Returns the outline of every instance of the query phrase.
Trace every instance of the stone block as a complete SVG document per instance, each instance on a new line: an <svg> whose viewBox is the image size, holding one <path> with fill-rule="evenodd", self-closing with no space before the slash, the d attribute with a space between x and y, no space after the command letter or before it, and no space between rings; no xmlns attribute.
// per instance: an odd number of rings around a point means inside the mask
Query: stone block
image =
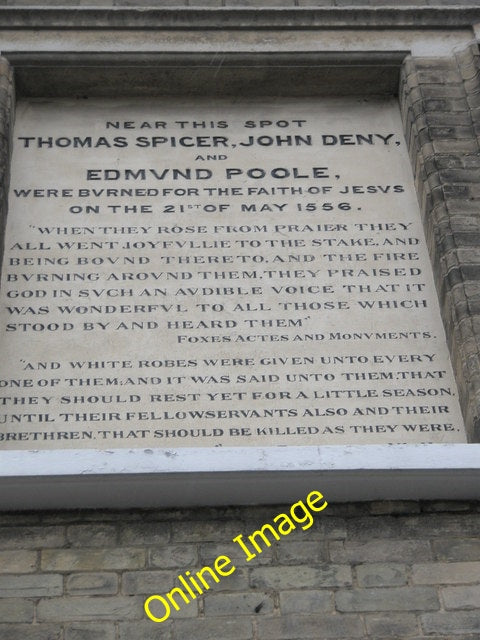
<svg viewBox="0 0 480 640"><path fill-rule="evenodd" d="M480 167L480 157L476 155L465 155L461 157L461 158L463 165L467 168L476 168Z"/></svg>
<svg viewBox="0 0 480 640"><path fill-rule="evenodd" d="M30 573L36 571L38 552L31 550L17 550L13 553L8 550L4 551L0 551L0 574L21 573Z"/></svg>
<svg viewBox="0 0 480 640"><path fill-rule="evenodd" d="M42 551L41 558L41 566L43 570L50 571L86 571L91 570L96 571L101 570L132 569L143 568L145 565L145 551L142 549L120 548L108 549L70 549L48 550Z"/></svg>
<svg viewBox="0 0 480 640"><path fill-rule="evenodd" d="M434 553L434 557L439 560L458 561L476 561L480 560L480 539L476 539L446 538L446 539L433 540L432 545Z"/></svg>
<svg viewBox="0 0 480 640"><path fill-rule="evenodd" d="M67 540L70 545L76 547L108 547L117 543L117 532L114 525L88 524L83 525L80 524L67 527Z"/></svg>
<svg viewBox="0 0 480 640"><path fill-rule="evenodd" d="M125 572L122 577L122 592L129 595L142 594L146 595L157 594L161 594L172 589L174 585L174 581L177 574L172 571L138 571L134 572Z"/></svg>
<svg viewBox="0 0 480 640"><path fill-rule="evenodd" d="M116 637L114 624L110 623L102 623L97 622L93 623L75 623L66 625L65 630L64 640L115 640Z"/></svg>
<svg viewBox="0 0 480 640"><path fill-rule="evenodd" d="M227 544L235 537L243 532L244 524L239 521L221 521L220 520L207 522L189 522L187 526L177 527L171 541L175 543L186 542L210 542L210 541L223 543L223 545Z"/></svg>
<svg viewBox="0 0 480 640"><path fill-rule="evenodd" d="M400 500L396 501L392 500L386 500L384 501L375 501L368 503L368 509L371 514L375 516L382 515L398 515L415 513L420 511L420 503L410 500Z"/></svg>
<svg viewBox="0 0 480 640"><path fill-rule="evenodd" d="M390 588L380 588L345 590L336 591L335 598L336 607L339 612L364 611L426 611L439 609L439 600L435 589L428 587L394 587Z"/></svg>
<svg viewBox="0 0 480 640"><path fill-rule="evenodd" d="M480 562L451 562L449 563L427 563L414 565L412 568L412 578L414 583L419 584L437 584L476 583L480 582Z"/></svg>
<svg viewBox="0 0 480 640"><path fill-rule="evenodd" d="M427 613L420 616L423 631L427 634L438 634L455 636L459 636L459 640L467 634L471 634L480 633L480 617L479 612L445 612Z"/></svg>
<svg viewBox="0 0 480 640"><path fill-rule="evenodd" d="M219 633L220 631L222 640L251 640L253 634L251 621L246 618L231 619L223 618L220 627L218 619L214 618L202 618L204 619L186 620L174 620L173 626L175 634L175 638L193 638L196 640L219 640Z"/></svg>
<svg viewBox="0 0 480 640"><path fill-rule="evenodd" d="M452 125L436 126L430 125L429 130L430 136L432 140L445 139L452 139L456 140L461 139L471 139L473 134L473 130L471 126Z"/></svg>
<svg viewBox="0 0 480 640"><path fill-rule="evenodd" d="M219 583L217 583L212 580L208 581L211 586L211 591L245 591L249 589L249 569L244 568L240 568L234 564L236 568L232 575L221 577ZM202 567L197 567L191 570L192 575ZM176 586L180 586L180 583L176 579Z"/></svg>
<svg viewBox="0 0 480 640"><path fill-rule="evenodd" d="M42 622L50 622L54 621L63 622L106 620L114 622L121 620L133 620L142 619L145 615L143 607L144 598L138 597L100 597L73 596L64 598L52 598L40 600L37 606L37 621Z"/></svg>
<svg viewBox="0 0 480 640"><path fill-rule="evenodd" d="M169 542L170 536L170 525L167 523L158 523L133 523L122 526L120 532L120 543L126 546L155 545L163 545Z"/></svg>
<svg viewBox="0 0 480 640"><path fill-rule="evenodd" d="M140 7L151 6L148 0L114 0L114 6L123 7ZM162 6L167 7L186 7L186 0L162 0Z"/></svg>
<svg viewBox="0 0 480 640"><path fill-rule="evenodd" d="M352 584L351 568L346 565L327 564L314 568L307 566L264 567L256 568L251 571L251 585L256 588L290 589L297 588L343 586Z"/></svg>
<svg viewBox="0 0 480 640"><path fill-rule="evenodd" d="M472 122L470 112L466 110L462 112L449 112L441 111L427 112L426 117L427 123L432 126L446 126L448 127L461 125L468 127L467 131L472 134L471 124Z"/></svg>
<svg viewBox="0 0 480 640"><path fill-rule="evenodd" d="M65 531L63 527L57 526L22 526L18 527L0 527L0 549L28 549L62 547L65 543Z"/></svg>
<svg viewBox="0 0 480 640"><path fill-rule="evenodd" d="M294 0L225 0L225 7L255 7L259 8L264 7L294 7Z"/></svg>
<svg viewBox="0 0 480 640"><path fill-rule="evenodd" d="M333 517L327 513L327 517L322 517L322 519L318 521L320 528L320 534L323 539L343 539L347 537L347 529L346 520L343 518Z"/></svg>
<svg viewBox="0 0 480 640"><path fill-rule="evenodd" d="M384 539L400 537L400 519L392 516L386 515L382 517L374 516L352 519L347 522L347 537L356 541L370 541L374 538L376 539L380 538Z"/></svg>
<svg viewBox="0 0 480 640"><path fill-rule="evenodd" d="M436 111L445 111L449 113L461 111L466 113L468 110L468 105L464 96L456 99L443 97L439 97L437 98L426 98L423 102L424 109L429 112Z"/></svg>
<svg viewBox="0 0 480 640"><path fill-rule="evenodd" d="M160 624L155 624L149 620L148 621L130 622L121 622L118 626L118 640L132 640L137 638L141 638L141 640L172 640L172 621L167 621Z"/></svg>
<svg viewBox="0 0 480 640"><path fill-rule="evenodd" d="M0 576L0 598L25 597L35 597L58 596L63 594L63 577L58 574L24 574L22 575L10 575Z"/></svg>
<svg viewBox="0 0 480 640"><path fill-rule="evenodd" d="M446 154L442 155L437 155L430 159L425 159L425 163L427 166L430 161L433 165L432 170L436 171L439 169L443 169L460 168L464 166L463 158L460 156L452 154ZM440 509L440 511L444 511L446 509Z"/></svg>
<svg viewBox="0 0 480 640"><path fill-rule="evenodd" d="M118 576L114 573L81 573L69 575L66 580L66 592L73 595L112 595L118 593Z"/></svg>
<svg viewBox="0 0 480 640"><path fill-rule="evenodd" d="M199 546L199 554L203 565L208 564L211 566L215 560L220 555L226 555L231 558L235 566L250 566L251 563L246 560L245 553L238 544L229 545L227 550L224 543L212 543L204 543ZM255 559L255 564L272 564L273 558L273 551L275 544L270 547L266 547L261 554L257 555ZM278 553L280 546L276 544ZM282 545L285 543L282 540Z"/></svg>
<svg viewBox="0 0 480 640"><path fill-rule="evenodd" d="M475 142L473 140L464 138L466 139L454 140L451 139L447 140L437 139L432 142L434 153L439 154L451 152L452 153L458 153L467 154L474 153L477 147Z"/></svg>
<svg viewBox="0 0 480 640"><path fill-rule="evenodd" d="M276 550L277 559L280 564L297 564L303 562L308 565L315 565L327 561L327 553L325 545L322 541L317 542L309 541L300 542L292 541L281 541Z"/></svg>
<svg viewBox="0 0 480 640"><path fill-rule="evenodd" d="M446 514L433 514L418 516L414 516L405 519L402 525L402 534L406 536L416 535L420 533L433 539L443 537L453 537L455 536L464 538L471 537L477 537L480 530L480 514L466 514L460 518L455 514ZM467 259L470 249L466 250L459 250L459 255L462 255L462 259Z"/></svg>
<svg viewBox="0 0 480 640"><path fill-rule="evenodd" d="M439 175L440 179L444 182L459 183L477 183L480 178L480 169L473 168L471 169L465 169L444 169L439 171Z"/></svg>
<svg viewBox="0 0 480 640"><path fill-rule="evenodd" d="M26 0L7 0L6 4L10 6L35 6L39 7L44 6L50 7L61 6L71 7L79 5L79 0ZM104 0L99 0L103 5Z"/></svg>
<svg viewBox="0 0 480 640"><path fill-rule="evenodd" d="M197 618L199 614L199 599L190 597L188 593L185 593L188 601L187 603L179 592L172 595L178 608L171 602L168 610L163 601L157 598L149 602L148 608L152 616L160 619L166 616L168 621L187 618ZM166 593L157 593L153 592L148 595L159 595L164 598ZM164 623L156 623L152 620L150 624L163 626Z"/></svg>
<svg viewBox="0 0 480 640"><path fill-rule="evenodd" d="M33 622L34 605L33 601L25 599L16 598L0 599L0 620L2 623Z"/></svg>
<svg viewBox="0 0 480 640"><path fill-rule="evenodd" d="M319 615L299 616L290 615L277 618L262 618L258 620L258 640L290 640L319 639L326 640L332 638L352 639L364 637L362 621L359 616L350 615L340 616Z"/></svg>
<svg viewBox="0 0 480 640"><path fill-rule="evenodd" d="M312 614L333 612L333 592L329 590L299 590L283 591L279 594L280 602L280 608L282 615L289 614Z"/></svg>
<svg viewBox="0 0 480 640"><path fill-rule="evenodd" d="M231 616L235 618L238 616L249 616L269 614L273 612L274 604L272 595L264 592L251 592L247 593L223 594L210 594L205 597L204 602L204 608L205 616Z"/></svg>
<svg viewBox="0 0 480 640"><path fill-rule="evenodd" d="M428 559L432 556L429 544L427 540L402 540L376 539L368 542L353 542L347 541L343 544L334 546L330 545L330 557L333 562L412 562Z"/></svg>
<svg viewBox="0 0 480 640"><path fill-rule="evenodd" d="M421 92L422 98L428 100L440 98L461 98L459 99L465 98L463 86L459 83L444 85L440 83L435 84L425 84L421 86Z"/></svg>
<svg viewBox="0 0 480 640"><path fill-rule="evenodd" d="M53 624L0 624L0 638L7 640L63 640L63 635L61 625ZM111 640L107 638L104 640Z"/></svg>
<svg viewBox="0 0 480 640"><path fill-rule="evenodd" d="M387 563L373 563L356 566L356 570L358 584L363 587L401 586L407 584L407 577L406 566L401 564Z"/></svg>
<svg viewBox="0 0 480 640"><path fill-rule="evenodd" d="M441 595L443 598L445 609L476 609L480 617L480 584L473 586L467 586L447 587L440 590ZM477 582L480 582L480 575L477 574Z"/></svg>
<svg viewBox="0 0 480 640"><path fill-rule="evenodd" d="M384 638L390 640L394 637L402 639L418 635L418 624L416 616L408 613L396 614L389 613L388 615L374 613L376 614L367 614L364 618L368 635L375 638Z"/></svg>
<svg viewBox="0 0 480 640"><path fill-rule="evenodd" d="M163 569L176 567L181 568L188 567L197 563L197 550L195 545L184 544L186 545L173 545L157 547L148 550L148 566ZM211 559L215 560L216 557L221 554L220 550L213 558L208 558L207 564Z"/></svg>

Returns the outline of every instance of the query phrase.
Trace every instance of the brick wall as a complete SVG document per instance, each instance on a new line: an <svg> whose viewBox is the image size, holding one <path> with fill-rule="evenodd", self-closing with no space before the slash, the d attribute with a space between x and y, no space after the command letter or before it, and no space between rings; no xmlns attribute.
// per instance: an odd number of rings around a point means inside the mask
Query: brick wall
<svg viewBox="0 0 480 640"><path fill-rule="evenodd" d="M427 243L432 261L441 310L451 354L466 425L471 441L480 441L480 309L479 305L480 255L478 248L480 241L479 213L480 209L480 143L480 56L477 43L449 58L408 58L403 65L400 84L400 102L416 187L420 203Z"/></svg>
<svg viewBox="0 0 480 640"><path fill-rule="evenodd" d="M245 537L291 506L253 507L167 511L83 512L4 514L0 519L0 640L273 640L393 638L474 640L480 638L480 503L382 502L378 503L331 505L316 517L314 525L306 531L295 530L247 563L239 546L231 542L241 532ZM143 611L145 596L165 593L172 588L176 577L188 570L193 573L222 554L230 555L237 570L195 601L181 607L179 612L162 624L149 621Z"/></svg>

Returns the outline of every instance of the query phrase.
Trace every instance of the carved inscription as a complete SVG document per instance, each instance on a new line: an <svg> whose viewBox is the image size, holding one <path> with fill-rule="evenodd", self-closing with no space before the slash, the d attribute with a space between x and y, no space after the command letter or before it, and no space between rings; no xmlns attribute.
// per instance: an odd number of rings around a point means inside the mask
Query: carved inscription
<svg viewBox="0 0 480 640"><path fill-rule="evenodd" d="M1 288L0 447L10 449L419 443L466 441L396 102L347 99L193 101L166 100L21 101L17 110L9 210Z"/></svg>

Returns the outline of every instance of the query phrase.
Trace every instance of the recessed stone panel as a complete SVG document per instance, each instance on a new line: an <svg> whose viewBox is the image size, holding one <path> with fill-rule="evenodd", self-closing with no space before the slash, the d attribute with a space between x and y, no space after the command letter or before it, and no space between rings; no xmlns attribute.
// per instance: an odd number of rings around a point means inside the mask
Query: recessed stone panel
<svg viewBox="0 0 480 640"><path fill-rule="evenodd" d="M159 100L24 100L17 105L10 199L1 292L0 447L4 449L189 447L466 442L396 100L352 99L254 99L215 100L182 98Z"/></svg>

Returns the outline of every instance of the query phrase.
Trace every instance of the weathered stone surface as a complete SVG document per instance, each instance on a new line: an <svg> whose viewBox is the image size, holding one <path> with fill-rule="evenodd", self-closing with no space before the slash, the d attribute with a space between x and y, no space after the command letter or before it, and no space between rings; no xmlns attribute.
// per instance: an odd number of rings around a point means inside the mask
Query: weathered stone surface
<svg viewBox="0 0 480 640"><path fill-rule="evenodd" d="M196 640L218 640L219 626L219 621L216 619L203 618L205 619L185 620L175 620L173 624L176 636L180 638L195 637ZM222 638L226 640L250 640L252 632L252 625L249 619L238 618L234 619L222 618L221 629Z"/></svg>
<svg viewBox="0 0 480 640"><path fill-rule="evenodd" d="M122 596L112 597L94 597L74 596L65 598L59 598L41 599L37 606L37 619L41 622L47 622L56 621L60 622L106 620L114 622L121 620L143 619L143 598Z"/></svg>
<svg viewBox="0 0 480 640"><path fill-rule="evenodd" d="M461 637L467 634L474 634L480 632L480 617L478 612L456 612L450 611L446 612L427 613L420 616L422 628L426 634L448 634L453 636L457 635Z"/></svg>
<svg viewBox="0 0 480 640"><path fill-rule="evenodd" d="M306 638L318 639L320 633L322 638L363 638L363 626L360 617L349 615L340 616L318 615L299 616L291 615L278 618L263 618L258 620L258 637L262 640L302 640Z"/></svg>
<svg viewBox="0 0 480 640"><path fill-rule="evenodd" d="M204 612L207 617L218 616L229 616L236 617L240 615L263 615L272 613L274 607L273 596L270 594L259 591L255 592L243 593L239 592L232 594L211 594L206 597L204 603Z"/></svg>
<svg viewBox="0 0 480 640"><path fill-rule="evenodd" d="M41 560L41 566L43 570L52 571L72 571L126 569L139 569L145 566L145 553L144 549L121 548L109 549L66 549L54 550L56 549L42 551Z"/></svg>
<svg viewBox="0 0 480 640"><path fill-rule="evenodd" d="M154 624L150 621L139 621L137 622L121 622L118 626L118 640L130 640L137 636L145 640L172 640L172 621L167 621L161 624Z"/></svg>
<svg viewBox="0 0 480 640"><path fill-rule="evenodd" d="M65 640L115 640L116 637L115 626L111 623L94 622L96 623L73 623L65 626Z"/></svg>
<svg viewBox="0 0 480 640"><path fill-rule="evenodd" d="M57 432L68 423L75 430L54 438L37 439L31 431L0 444L7 449L44 448L110 447L183 447L460 442L466 441L402 129L396 99L338 97L212 100L167 98L72 101L48 99L18 101L12 168L12 196L7 233L7 281L17 282L20 299L38 273L38 261L49 260L58 268L42 280L42 307L24 312L41 314L48 325L17 322L7 291L3 291L0 314L8 328L1 346L5 371L1 375L25 376L19 363L28 358L40 361L45 352L56 349L60 377L51 398L41 399L45 428ZM421 151L438 140L470 140L469 118L431 119L423 112L412 121ZM169 524L151 522L119 525L120 545L167 544L172 534ZM95 266L95 290L74 288L59 294L57 277L67 249L71 265ZM84 361L106 371L102 385L83 377L82 392L97 394L97 386L117 386L118 395L72 396L70 368L82 369ZM422 86L455 89L456 65L451 60L448 68L421 69L407 76ZM475 185L479 168L459 166L433 170L428 177L435 190L452 181ZM117 537L116 527L109 525L88 545L89 529L72 523L66 535L71 546L107 547ZM232 538L243 529L234 520L202 526L203 542ZM221 358L221 392L201 391L218 365L218 342L229 342L229 358ZM169 369L167 377L152 376L130 395L118 376L140 377ZM150 360L152 329L160 342L169 345L168 361ZM71 227L71 214L102 214L101 225ZM424 393L401 381L426 380L433 365L441 372ZM203 148L228 152L229 164L189 164L195 146L194 163L214 162ZM118 225L119 208L125 214L142 213L142 226ZM344 538L343 522L331 520L324 528L326 538ZM54 177L62 186L44 208L45 185ZM172 152L175 164L157 172L158 151ZM146 282L146 288L109 289L118 279ZM179 288L165 265L176 265L190 285ZM177 543L197 541L195 524L175 537ZM195 62L196 76L212 67L204 51ZM166 131L168 135L138 136L143 123ZM257 356L254 344L272 342L268 357ZM170 213L180 214L179 223L167 232L156 224L169 224ZM37 261L22 263L23 251L42 252ZM312 51L297 69L325 69L312 63ZM204 271L204 264L232 265L229 271ZM443 234L447 250L458 260L451 234ZM201 215L201 224L185 226L193 209ZM263 63L247 67L260 75L274 68ZM112 265L131 265L133 271L111 274ZM96 203L72 204L72 197L84 198L86 192ZM257 249L253 257L237 255L237 247ZM216 210L229 212L227 225L219 224ZM305 269L283 270L289 262L303 262ZM255 272L244 271L244 259L260 266ZM442 424L418 423L439 413ZM244 331L282 329L282 333L251 334ZM369 411L386 418L372 427ZM73 364L68 349L73 339L78 346ZM249 224L252 213L262 214L261 224ZM448 269L448 275L460 284L461 272ZM352 133L342 133L343 121L351 122ZM179 68L188 68L186 54L180 55ZM265 426L266 417L278 420L278 427ZM134 419L146 429L126 429ZM305 539L314 539L316 527L307 529ZM343 262L362 262L352 272ZM119 188L124 203L112 204ZM165 287L152 288L158 278L165 279ZM284 166L294 150L295 166ZM238 419L248 418L248 426L238 428ZM342 418L342 425L332 425L333 416ZM273 381L286 389L270 390ZM308 195L323 196L309 204ZM237 287L239 278L253 281ZM397 403L408 395L408 405ZM142 189L131 190L134 180ZM292 247L304 252L293 256Z"/></svg>
<svg viewBox="0 0 480 640"><path fill-rule="evenodd" d="M165 523L143 523L135 524L131 523L123 526L120 531L120 542L126 546L159 545L164 544L169 541L170 535L170 526Z"/></svg>
<svg viewBox="0 0 480 640"><path fill-rule="evenodd" d="M186 544L182 545L167 545L150 549L148 562L149 566L161 569L189 566L197 564L197 548L193 545ZM202 558L207 563L217 557L221 553L210 554L207 547Z"/></svg>
<svg viewBox="0 0 480 640"><path fill-rule="evenodd" d="M369 614L365 615L365 620L367 632L375 638L390 638L394 637L405 638L417 635L419 627L416 615L408 613L396 614L392 613L384 614L377 614Z"/></svg>
<svg viewBox="0 0 480 640"><path fill-rule="evenodd" d="M406 566L401 564L385 563L371 563L373 564L360 565L356 567L356 573L359 586L368 587L395 586L405 585L407 581L407 577Z"/></svg>
<svg viewBox="0 0 480 640"><path fill-rule="evenodd" d="M116 544L117 538L117 531L115 526L111 525L105 525L93 527L87 524L82 525L72 525L68 527L66 535L68 543L74 547L107 547Z"/></svg>
<svg viewBox="0 0 480 640"><path fill-rule="evenodd" d="M475 538L465 539L453 537L445 539L435 540L432 543L435 558L439 560L450 561L480 561L480 539L473 539Z"/></svg>
<svg viewBox="0 0 480 640"><path fill-rule="evenodd" d="M425 560L430 558L431 554L429 543L425 539L413 540L396 540L381 538L381 535L379 538L370 542L358 542L354 539L351 541L330 543L330 559L336 562L354 561L357 562L412 562Z"/></svg>
<svg viewBox="0 0 480 640"><path fill-rule="evenodd" d="M333 592L327 589L315 590L304 590L281 591L280 596L280 609L282 614L308 614L333 612Z"/></svg>
<svg viewBox="0 0 480 640"><path fill-rule="evenodd" d="M15 573L29 573L35 571L37 563L38 552L33 550L17 550L13 554L11 550L0 551L0 574L4 573L8 574Z"/></svg>
<svg viewBox="0 0 480 640"><path fill-rule="evenodd" d="M62 635L63 634L61 625L51 624L4 624L0 623L0 638L7 640L63 640Z"/></svg>
<svg viewBox="0 0 480 640"><path fill-rule="evenodd" d="M34 606L33 601L25 599L15 598L7 598L9 599L0 600L0 620L5 623L24 622L33 622L33 614Z"/></svg>
<svg viewBox="0 0 480 640"><path fill-rule="evenodd" d="M345 586L352 583L351 570L347 565L326 564L315 568L311 568L307 566L265 567L252 569L251 574L251 585L256 588L264 588L287 589L305 587L320 587Z"/></svg>
<svg viewBox="0 0 480 640"><path fill-rule="evenodd" d="M277 547L277 557L280 564L297 564L303 562L315 565L322 563L327 559L327 553L324 542L312 542L306 541L300 542L285 540Z"/></svg>
<svg viewBox="0 0 480 640"><path fill-rule="evenodd" d="M60 596L63 592L63 577L59 574L49 574L45 575L33 574L28 574L24 575L12 575L0 576L0 598L22 597L26 598L33 597Z"/></svg>
<svg viewBox="0 0 480 640"><path fill-rule="evenodd" d="M233 520L225 522L220 521L204 523L200 523L192 522L188 530L185 529L177 531L174 536L175 542L212 542L217 541L223 543L230 540L241 532L242 527L242 523Z"/></svg>
<svg viewBox="0 0 480 640"><path fill-rule="evenodd" d="M442 588L440 591L443 598L446 609L466 609L464 610L478 609L480 601L480 584L477 585L449 587ZM480 576L477 572L476 583L480 583Z"/></svg>
<svg viewBox="0 0 480 640"><path fill-rule="evenodd" d="M480 562L451 562L447 563L429 563L413 565L412 572L412 578L414 583L419 584L464 584L480 582Z"/></svg>
<svg viewBox="0 0 480 640"><path fill-rule="evenodd" d="M130 572L124 572L122 579L122 591L128 595L143 594L147 595L169 591L173 586L174 579L176 575L174 571L164 572L166 571L142 571Z"/></svg>
<svg viewBox="0 0 480 640"><path fill-rule="evenodd" d="M114 573L80 573L67 576L66 583L66 592L72 595L112 595L118 592L118 576Z"/></svg>
<svg viewBox="0 0 480 640"><path fill-rule="evenodd" d="M474 111L478 103L479 88L478 73L479 66L478 45L473 45L453 57L436 61L436 69L428 70L431 60L409 58L402 71L400 99L420 201L424 210L423 218L440 298L447 301L442 307L442 314L452 352L453 364L460 390L460 399L470 438L477 441L480 435L477 431L480 398L479 359L479 348L472 339L472 328L467 325L459 329L463 317L474 318L478 312L467 289L457 291L457 302L452 305L448 295L455 283L452 279L452 271L446 267L444 260L446 247L453 247L458 273L463 273L461 251L468 242L468 234L456 233L446 242L445 231L437 227L432 213L441 201L450 213L469 212L471 204L470 186L478 182L476 163L466 170L466 157L478 158L478 147ZM480 260L478 252L471 257L477 267ZM472 275L463 275L462 284L467 284ZM440 75L446 79L445 84L438 82ZM452 234L451 227L446 233Z"/></svg>
<svg viewBox="0 0 480 640"><path fill-rule="evenodd" d="M439 609L440 605L437 594L435 589L427 587L394 587L382 589L378 588L364 589L358 589L349 591L343 590L337 591L335 595L336 608L340 611L346 612L353 611L422 611Z"/></svg>
<svg viewBox="0 0 480 640"><path fill-rule="evenodd" d="M24 526L20 527L0 527L0 549L34 549L43 548L60 547L65 544L65 532L63 527L55 526L46 527L32 526L31 527Z"/></svg>

